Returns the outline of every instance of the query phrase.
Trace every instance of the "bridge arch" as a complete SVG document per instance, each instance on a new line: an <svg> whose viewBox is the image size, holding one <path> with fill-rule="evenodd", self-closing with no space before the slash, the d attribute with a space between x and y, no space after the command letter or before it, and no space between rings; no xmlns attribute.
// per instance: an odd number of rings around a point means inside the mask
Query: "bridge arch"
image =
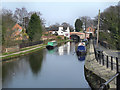
<svg viewBox="0 0 120 90"><path fill-rule="evenodd" d="M70 39L76 42L79 42L80 41L80 37L78 35L74 34L73 34L71 36L70 34Z"/></svg>

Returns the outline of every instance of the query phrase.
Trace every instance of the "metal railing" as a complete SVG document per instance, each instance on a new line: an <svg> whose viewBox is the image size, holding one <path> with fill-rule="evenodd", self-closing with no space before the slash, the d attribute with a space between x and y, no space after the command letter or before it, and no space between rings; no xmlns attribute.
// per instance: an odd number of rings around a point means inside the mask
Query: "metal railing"
<svg viewBox="0 0 120 90"><path fill-rule="evenodd" d="M117 57L110 56L103 53L104 52L96 49L94 44L93 43L94 47L95 57L98 63L104 65L102 66L106 66L106 68L110 68L112 70L116 70L116 74L107 81L106 82L101 84L100 89L101 90L107 90L108 86L107 85L116 78L117 78L116 81L116 85L117 83L116 88L118 90L120 90L120 75L119 66L120 68L119 62L119 58Z"/></svg>
<svg viewBox="0 0 120 90"><path fill-rule="evenodd" d="M116 74L107 81L104 83L102 83L99 89L100 90L105 90L109 89L108 84L113 80L120 75L120 73L118 73ZM118 89L118 86L117 89L120 90L120 88Z"/></svg>

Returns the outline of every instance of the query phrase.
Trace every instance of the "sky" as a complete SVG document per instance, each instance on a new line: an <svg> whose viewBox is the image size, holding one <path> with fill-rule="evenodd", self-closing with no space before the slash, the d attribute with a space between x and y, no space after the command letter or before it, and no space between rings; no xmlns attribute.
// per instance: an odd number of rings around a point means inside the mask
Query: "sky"
<svg viewBox="0 0 120 90"><path fill-rule="evenodd" d="M45 26L49 26L54 24L57 23L62 24L60 23L66 22L74 26L75 20L80 17L83 16L88 16L92 18L93 18L98 15L98 14L99 8L102 13L106 8L108 8L110 6L114 6L118 4L118 0L106 0L106 2L105 2L102 0L96 0L96 1L94 0L90 1L92 0L87 1L89 0L84 0L84 2L80 0L66 0L62 1L64 0L59 1L51 0L47 1L49 0L28 0L30 1L26 0L27 1L19 0L6 0L2 1L2 8L9 9L13 11L14 12L16 8L20 8L24 7L28 10L26 11L40 11L42 14L42 16L40 16L46 20L45 24L46 22Z"/></svg>

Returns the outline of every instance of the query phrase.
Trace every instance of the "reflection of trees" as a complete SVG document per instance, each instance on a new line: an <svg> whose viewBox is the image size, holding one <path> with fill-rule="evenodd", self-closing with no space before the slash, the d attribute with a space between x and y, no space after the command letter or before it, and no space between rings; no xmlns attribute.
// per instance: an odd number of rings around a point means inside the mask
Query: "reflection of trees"
<svg viewBox="0 0 120 90"><path fill-rule="evenodd" d="M9 83L9 81L11 81L13 76L15 74L15 71L18 71L18 64L16 64L16 62L14 62L14 60L16 60L16 58L12 59L13 61L7 63L7 62L4 62L2 63L2 82L4 86L4 83ZM17 59L18 59L18 58Z"/></svg>
<svg viewBox="0 0 120 90"><path fill-rule="evenodd" d="M43 49L39 51L34 53L29 56L29 62L31 69L34 74L38 74L38 73L41 69L41 67L43 59Z"/></svg>
<svg viewBox="0 0 120 90"><path fill-rule="evenodd" d="M9 71L13 70L15 65L16 64L9 62L11 63L7 63L3 62L2 65L2 75L3 81L4 79L9 73Z"/></svg>

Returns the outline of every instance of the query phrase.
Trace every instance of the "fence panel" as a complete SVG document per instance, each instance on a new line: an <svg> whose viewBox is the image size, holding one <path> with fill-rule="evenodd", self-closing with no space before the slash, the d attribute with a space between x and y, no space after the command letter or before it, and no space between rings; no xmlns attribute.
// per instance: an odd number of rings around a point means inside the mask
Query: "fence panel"
<svg viewBox="0 0 120 90"><path fill-rule="evenodd" d="M30 42L26 43L22 43L18 46L21 48L27 47L39 44L42 44L44 42L42 41L37 41L35 42Z"/></svg>

